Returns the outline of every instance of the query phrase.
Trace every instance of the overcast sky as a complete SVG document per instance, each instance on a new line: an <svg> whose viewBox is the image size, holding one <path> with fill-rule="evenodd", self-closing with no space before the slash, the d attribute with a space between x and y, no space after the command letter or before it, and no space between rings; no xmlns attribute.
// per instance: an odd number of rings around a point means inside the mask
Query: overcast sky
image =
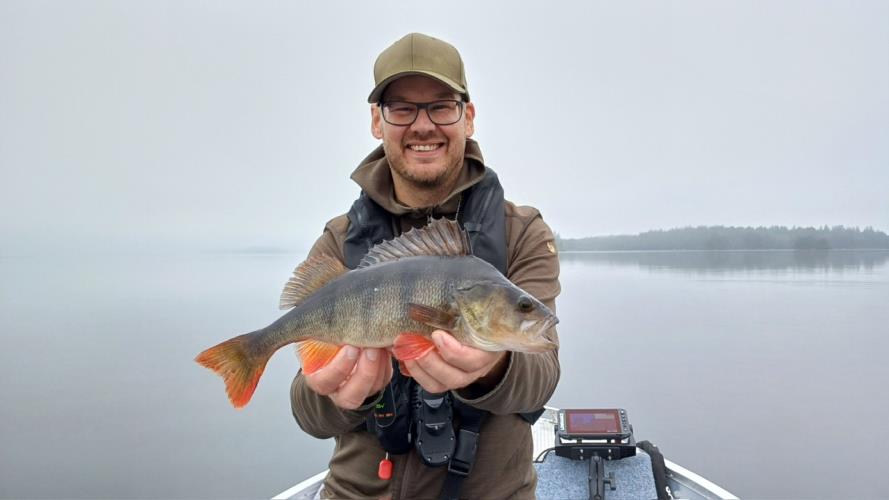
<svg viewBox="0 0 889 500"><path fill-rule="evenodd" d="M419 31L450 41L463 55L471 95L477 106L476 137L489 165L499 172L509 200L538 207L554 230L568 237L635 232L686 225L857 225L889 230L889 2L817 1L550 2L444 2L0 1L0 255L53 250L213 249L267 246L305 251L328 219L345 212L359 191L348 175L377 142L370 135L367 96L372 86L372 66L377 53L408 32Z"/></svg>

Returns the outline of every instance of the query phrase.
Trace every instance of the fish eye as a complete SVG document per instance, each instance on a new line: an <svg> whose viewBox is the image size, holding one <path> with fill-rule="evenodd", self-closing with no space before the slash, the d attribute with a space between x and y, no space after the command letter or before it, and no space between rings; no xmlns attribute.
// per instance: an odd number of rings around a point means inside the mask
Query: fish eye
<svg viewBox="0 0 889 500"><path fill-rule="evenodd" d="M522 295L518 300L517 305L519 311L525 313L531 312L534 308L533 302L530 297L526 295Z"/></svg>

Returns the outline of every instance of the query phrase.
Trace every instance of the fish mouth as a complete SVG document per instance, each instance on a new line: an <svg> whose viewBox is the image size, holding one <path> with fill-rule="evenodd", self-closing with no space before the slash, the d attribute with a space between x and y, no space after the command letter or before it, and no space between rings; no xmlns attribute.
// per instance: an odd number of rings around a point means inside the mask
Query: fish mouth
<svg viewBox="0 0 889 500"><path fill-rule="evenodd" d="M558 343L551 341L545 337L541 337L535 341L523 343L520 350L529 353L541 353L553 350L559 347Z"/></svg>
<svg viewBox="0 0 889 500"><path fill-rule="evenodd" d="M543 330L545 331L553 327L559 323L559 320L557 316L553 315L553 316L548 317L544 322Z"/></svg>
<svg viewBox="0 0 889 500"><path fill-rule="evenodd" d="M524 320L520 327L523 333L531 332L536 330L537 334L533 340L527 339L521 341L515 348L520 351L531 353L540 353L550 351L558 348L558 343L549 340L544 335L550 328L557 324L559 320L556 316L550 316L542 320Z"/></svg>
<svg viewBox="0 0 889 500"><path fill-rule="evenodd" d="M523 320L520 325L520 331L524 333L537 330L538 334L541 334L559 323L559 319L555 316L550 316L542 320L534 319Z"/></svg>

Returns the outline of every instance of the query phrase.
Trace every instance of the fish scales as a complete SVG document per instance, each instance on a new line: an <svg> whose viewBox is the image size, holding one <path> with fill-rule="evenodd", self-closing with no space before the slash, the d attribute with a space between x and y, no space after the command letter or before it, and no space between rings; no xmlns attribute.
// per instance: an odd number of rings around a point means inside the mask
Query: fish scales
<svg viewBox="0 0 889 500"><path fill-rule="evenodd" d="M345 299L350 305L349 313L342 316L345 322L337 325L336 329L342 331L347 342L355 345L390 346L395 335L404 331L431 332L429 327L409 318L409 303L417 303L438 307L446 305L443 290L448 279L445 273L432 270L444 261L433 257L415 257L392 263L387 263L367 269L367 273L355 278L364 281L363 285L356 282L357 287L344 290L344 296L359 295L363 297L360 303Z"/></svg>
<svg viewBox="0 0 889 500"><path fill-rule="evenodd" d="M338 344L347 343L364 347L381 347L390 345L395 335L404 331L431 333L432 328L410 319L408 309L410 302L441 308L447 305L445 294L448 285L459 281L461 272L466 270L468 262L478 260L470 257L413 257L356 270L330 283L289 312L272 326L282 342L311 337Z"/></svg>

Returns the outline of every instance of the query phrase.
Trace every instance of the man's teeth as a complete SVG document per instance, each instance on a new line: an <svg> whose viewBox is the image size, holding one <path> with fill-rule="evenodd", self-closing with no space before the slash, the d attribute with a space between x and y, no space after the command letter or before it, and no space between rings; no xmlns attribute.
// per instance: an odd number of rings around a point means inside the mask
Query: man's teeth
<svg viewBox="0 0 889 500"><path fill-rule="evenodd" d="M439 145L441 144L432 144L428 145L411 145L409 146L411 150L418 151L431 151L436 149L441 146Z"/></svg>

